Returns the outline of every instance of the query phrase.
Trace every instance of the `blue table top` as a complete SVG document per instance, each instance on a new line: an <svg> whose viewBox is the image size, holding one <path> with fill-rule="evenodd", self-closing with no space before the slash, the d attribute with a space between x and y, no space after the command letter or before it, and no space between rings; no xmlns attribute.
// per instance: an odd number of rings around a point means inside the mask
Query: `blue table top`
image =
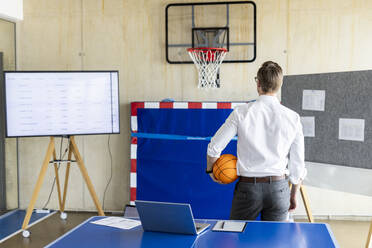
<svg viewBox="0 0 372 248"><path fill-rule="evenodd" d="M153 232L144 232L141 226L139 226L129 230L125 230L93 224L91 222L106 217L92 217L47 246L48 247L78 247L82 248L87 247L91 248L98 247L129 247L134 248L139 247L143 248L154 247L175 248L205 247L224 248L246 247L265 248L271 247L280 248L306 248L310 247L325 248L339 247L328 225L320 223L294 223L278 222L248 221L245 229L243 233L223 232L215 232L211 230L216 222L215 220L198 220L198 222L204 222L212 224L207 230L198 236L173 234Z"/></svg>

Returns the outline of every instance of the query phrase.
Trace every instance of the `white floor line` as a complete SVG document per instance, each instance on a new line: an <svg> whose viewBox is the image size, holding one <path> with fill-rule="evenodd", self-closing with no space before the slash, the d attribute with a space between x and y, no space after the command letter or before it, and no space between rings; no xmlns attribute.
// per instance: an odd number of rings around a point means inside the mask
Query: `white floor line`
<svg viewBox="0 0 372 248"><path fill-rule="evenodd" d="M53 212L34 222L29 225L28 224L28 228L29 228L45 219L55 214L56 213L58 212L56 211ZM22 228L20 229L8 236L0 240L0 244L6 240L18 234L24 230ZM20 211L22 211L21 209Z"/></svg>
<svg viewBox="0 0 372 248"><path fill-rule="evenodd" d="M12 214L17 211L23 211L19 209L15 209L11 211L4 214L0 216L0 219L2 219Z"/></svg>

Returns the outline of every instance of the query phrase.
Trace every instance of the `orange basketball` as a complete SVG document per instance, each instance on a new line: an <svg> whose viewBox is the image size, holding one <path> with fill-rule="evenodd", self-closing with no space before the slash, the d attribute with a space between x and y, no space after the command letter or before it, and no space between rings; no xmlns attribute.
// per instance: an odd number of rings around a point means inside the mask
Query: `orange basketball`
<svg viewBox="0 0 372 248"><path fill-rule="evenodd" d="M238 178L236 169L237 157L231 154L224 154L220 156L220 158L214 163L213 168L213 173L215 178L225 184L228 184L233 182Z"/></svg>

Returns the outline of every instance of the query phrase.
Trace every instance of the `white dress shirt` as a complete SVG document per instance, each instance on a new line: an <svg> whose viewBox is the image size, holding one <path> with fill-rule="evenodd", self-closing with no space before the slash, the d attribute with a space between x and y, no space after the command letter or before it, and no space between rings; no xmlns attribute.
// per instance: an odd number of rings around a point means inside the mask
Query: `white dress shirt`
<svg viewBox="0 0 372 248"><path fill-rule="evenodd" d="M211 157L219 157L222 151L234 136L238 135L237 150L237 172L239 176L252 177L279 176L284 174L289 175L289 180L294 184L298 184L307 174L304 161L304 139L300 117L297 113L282 105L275 96L261 95L257 101L236 107L216 133L209 144L207 154Z"/></svg>

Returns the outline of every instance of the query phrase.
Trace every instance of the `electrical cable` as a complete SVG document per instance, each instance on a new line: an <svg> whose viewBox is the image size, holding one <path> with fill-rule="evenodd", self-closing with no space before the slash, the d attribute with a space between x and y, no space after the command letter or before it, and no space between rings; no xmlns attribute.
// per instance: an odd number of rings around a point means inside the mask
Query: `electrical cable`
<svg viewBox="0 0 372 248"><path fill-rule="evenodd" d="M103 204L102 207L104 211L105 200L106 194L106 192L111 182L113 173L113 172L112 155L110 147L110 139L111 135L108 135L108 141L107 146L108 144L108 149L110 157L110 177L108 182L105 188L104 194L103 197L103 202L102 200Z"/></svg>

